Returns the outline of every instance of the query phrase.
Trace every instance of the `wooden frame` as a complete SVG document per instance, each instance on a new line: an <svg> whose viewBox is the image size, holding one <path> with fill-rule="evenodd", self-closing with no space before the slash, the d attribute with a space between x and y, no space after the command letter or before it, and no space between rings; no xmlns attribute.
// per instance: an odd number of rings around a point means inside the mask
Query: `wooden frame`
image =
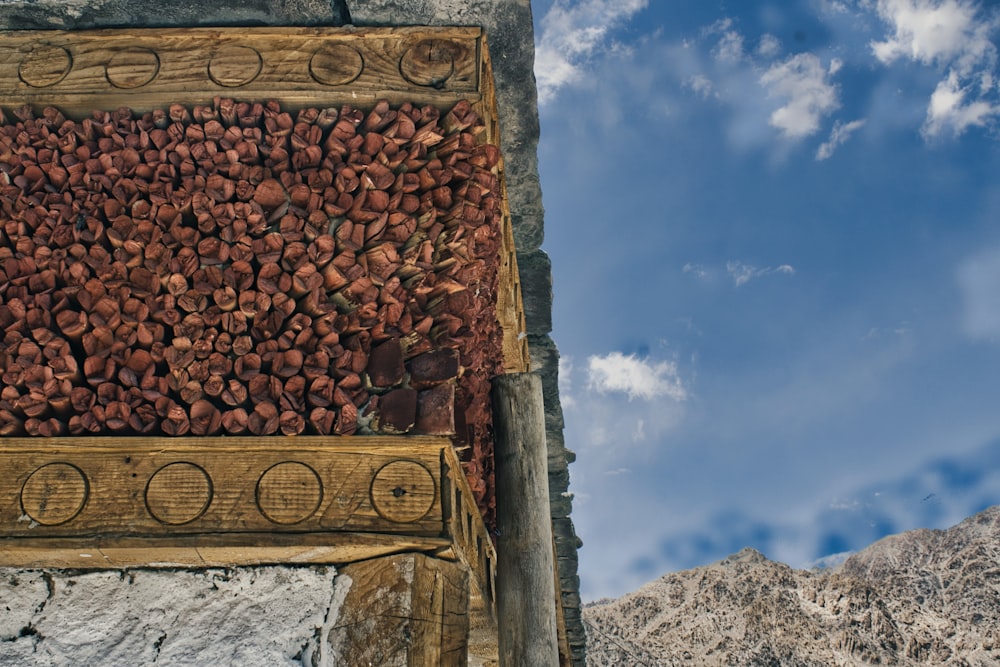
<svg viewBox="0 0 1000 667"><path fill-rule="evenodd" d="M496 555L458 460L447 437L84 438L0 439L0 566L85 568L234 566L273 563L339 565L412 553L459 565L473 575L469 608L474 622L494 624ZM484 141L500 145L500 130L486 38L479 28L236 28L176 28L149 30L46 31L0 32L0 108L58 106L68 117L85 118L94 110L128 106L139 113L173 104L211 104L215 96L251 101L277 100L285 110L344 105L370 109L378 100L434 105L445 111L464 98L486 123ZM509 208L504 190L497 317L503 330L504 369L510 373L528 371L529 359ZM502 157L496 171L504 188Z"/></svg>
<svg viewBox="0 0 1000 667"><path fill-rule="evenodd" d="M472 570L486 607L492 607L496 556L448 438L336 437L262 438L240 437L180 438L4 439L0 445L0 549L0 566L37 567L230 566L268 563L337 564L413 550L463 562Z"/></svg>

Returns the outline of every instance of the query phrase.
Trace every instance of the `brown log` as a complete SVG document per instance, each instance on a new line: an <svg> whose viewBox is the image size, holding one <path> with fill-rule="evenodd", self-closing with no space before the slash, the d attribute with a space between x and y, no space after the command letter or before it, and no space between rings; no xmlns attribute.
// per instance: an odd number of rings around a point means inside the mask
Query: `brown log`
<svg viewBox="0 0 1000 667"><path fill-rule="evenodd" d="M209 400L198 400L191 405L190 412L190 427L192 435L213 435L218 433L222 427L222 416L219 410Z"/></svg>
<svg viewBox="0 0 1000 667"><path fill-rule="evenodd" d="M143 404L133 409L129 418L129 425L132 431L137 434L146 434L154 432L159 426L159 419L156 414L155 408L149 404Z"/></svg>
<svg viewBox="0 0 1000 667"><path fill-rule="evenodd" d="M333 432L337 435L352 435L357 429L357 422L358 414L357 409L354 404L349 402L339 409Z"/></svg>
<svg viewBox="0 0 1000 667"><path fill-rule="evenodd" d="M25 433L24 420L12 411L7 409L0 409L0 436L7 437L11 437L21 435Z"/></svg>
<svg viewBox="0 0 1000 667"><path fill-rule="evenodd" d="M67 424L56 418L41 419L35 418L30 418L24 421L25 432L30 436L45 437L47 438L56 437L67 432Z"/></svg>
<svg viewBox="0 0 1000 667"><path fill-rule="evenodd" d="M263 401L255 403L253 412L248 415L247 426L248 431L255 435L271 435L277 432L279 425L279 413L275 404L270 401Z"/></svg>
<svg viewBox="0 0 1000 667"><path fill-rule="evenodd" d="M245 409L241 407L237 407L223 412L221 418L222 427L226 433L233 435L240 434L247 432L248 415Z"/></svg>
<svg viewBox="0 0 1000 667"><path fill-rule="evenodd" d="M280 413L279 418L279 425L281 432L285 435L297 435L304 432L306 425L306 421L302 415L294 411L287 410Z"/></svg>
<svg viewBox="0 0 1000 667"><path fill-rule="evenodd" d="M231 378L225 381L225 386L219 397L222 402L228 406L234 407L242 405L247 401L249 394L246 385L242 382L236 379Z"/></svg>
<svg viewBox="0 0 1000 667"><path fill-rule="evenodd" d="M185 435L190 429L190 421L187 413L184 408L167 397L157 400L155 405L157 413L161 418L161 427L165 434L173 436L178 436Z"/></svg>

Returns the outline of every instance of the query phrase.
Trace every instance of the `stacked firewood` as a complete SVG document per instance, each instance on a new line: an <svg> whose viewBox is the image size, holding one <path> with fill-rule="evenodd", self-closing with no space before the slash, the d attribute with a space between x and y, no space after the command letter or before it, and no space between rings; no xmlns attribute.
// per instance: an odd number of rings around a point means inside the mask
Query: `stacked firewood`
<svg viewBox="0 0 1000 667"><path fill-rule="evenodd" d="M354 108L283 111L277 103L249 103L217 98L212 106L181 107L139 115L124 107L75 122L51 107L36 115L27 106L0 120L0 435L192 434L349 434L357 432L454 434L468 453L468 473L483 504L492 472L488 398L489 379L500 370L500 334L494 311L500 241L497 148L480 142L483 124L464 100L445 114L433 107L381 102L366 112Z"/></svg>

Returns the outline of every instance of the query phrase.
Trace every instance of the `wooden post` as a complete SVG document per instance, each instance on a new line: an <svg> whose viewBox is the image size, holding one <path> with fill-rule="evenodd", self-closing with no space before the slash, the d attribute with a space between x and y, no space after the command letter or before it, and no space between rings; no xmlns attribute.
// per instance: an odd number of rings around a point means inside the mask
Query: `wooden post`
<svg viewBox="0 0 1000 667"><path fill-rule="evenodd" d="M492 400L494 417L497 499L498 551L497 591L500 667L532 667L559 665L553 573L554 569L548 483L543 399L540 377L530 374L511 374L496 378L493 382Z"/></svg>
<svg viewBox="0 0 1000 667"><path fill-rule="evenodd" d="M324 641L328 641L333 664L354 665L377 665L389 667L464 667L467 663L469 620L467 609L469 594L468 570L461 564L415 553L405 553L354 563L338 568L338 577L351 582L336 621Z"/></svg>

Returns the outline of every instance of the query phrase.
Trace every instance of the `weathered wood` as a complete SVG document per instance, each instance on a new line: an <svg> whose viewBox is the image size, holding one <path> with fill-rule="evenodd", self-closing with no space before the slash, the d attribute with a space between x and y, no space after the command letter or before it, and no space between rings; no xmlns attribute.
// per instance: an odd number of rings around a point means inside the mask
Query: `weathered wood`
<svg viewBox="0 0 1000 667"><path fill-rule="evenodd" d="M167 537L140 537L0 538L0 565L7 567L43 567L89 569L144 567L227 567L269 564L337 564L354 562L404 552L437 553L451 545L448 538L347 532L300 534L276 534L263 541L259 533L237 533L222 535L179 535Z"/></svg>
<svg viewBox="0 0 1000 667"><path fill-rule="evenodd" d="M499 653L501 667L524 667L559 664L551 523L549 503L543 398L540 377L529 374L504 375L494 379L492 400L494 417L498 540L497 605L499 620Z"/></svg>
<svg viewBox="0 0 1000 667"><path fill-rule="evenodd" d="M88 117L92 109L112 109L125 105L142 112L166 107L179 101L210 104L214 95L257 101L277 98L290 107L338 107L344 103L372 106L381 98L392 102L415 101L449 107L461 98L478 98L480 30L476 28L273 28L208 29L204 28L175 28L83 31L17 31L0 33L7 55L0 62L0 98L7 104L55 105L72 117ZM236 120L223 114L223 125Z"/></svg>
<svg viewBox="0 0 1000 667"><path fill-rule="evenodd" d="M501 195L500 199L502 243L496 308L497 316L503 331L503 348L505 372L511 374L528 372L530 368L530 358L526 336L527 331L516 256L512 222L505 175L504 161L501 155L495 169L500 179ZM482 37L481 57L483 61L483 75L480 81L481 98L472 106L486 122L484 137L485 141L495 146L501 146L500 126L497 111L496 90L492 72L487 36Z"/></svg>
<svg viewBox="0 0 1000 667"><path fill-rule="evenodd" d="M291 441L278 438L208 437L169 440L149 438L30 439L4 438L0 461L5 473L0 479L0 537L40 538L129 535L152 536L260 532L260 545L266 545L273 534L283 532L362 531L430 537L446 534L440 489L442 481L442 452L452 446L446 438L417 437L395 440L375 436L362 438L299 437Z"/></svg>
<svg viewBox="0 0 1000 667"><path fill-rule="evenodd" d="M401 554L347 565L339 569L338 575L350 579L351 583L336 621L327 638L333 663L349 665L383 665L389 667L423 667L428 666L459 667L467 664L469 621L467 610L469 595L467 571L461 564L417 554Z"/></svg>

